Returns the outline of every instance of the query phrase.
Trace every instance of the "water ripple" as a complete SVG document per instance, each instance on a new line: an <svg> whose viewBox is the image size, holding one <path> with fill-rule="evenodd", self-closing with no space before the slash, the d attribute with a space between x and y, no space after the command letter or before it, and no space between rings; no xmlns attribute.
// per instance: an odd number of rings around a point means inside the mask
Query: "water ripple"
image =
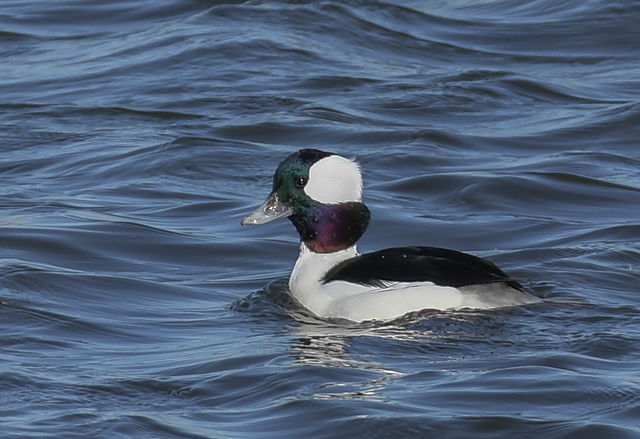
<svg viewBox="0 0 640 439"><path fill-rule="evenodd" d="M0 327L2 334L0 397L4 437L205 437L466 436L637 437L640 400L638 377L640 237L640 205L638 5L632 2L595 0L361 2L117 0L99 6L84 0L62 0L53 4L30 0L3 4L0 26L2 65L0 79ZM300 244L294 228L286 221L248 230L238 224L271 190L273 169L291 151L302 146L332 150L361 161L372 222L359 244L362 251L407 244L437 245L471 252L495 261L545 301L537 306L491 312L415 313L392 322L359 324L318 319L291 299L286 283Z"/></svg>

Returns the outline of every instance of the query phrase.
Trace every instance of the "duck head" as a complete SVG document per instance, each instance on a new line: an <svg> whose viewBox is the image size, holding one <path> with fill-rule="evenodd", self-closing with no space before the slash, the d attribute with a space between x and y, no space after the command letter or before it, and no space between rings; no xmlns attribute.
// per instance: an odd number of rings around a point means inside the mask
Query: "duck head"
<svg viewBox="0 0 640 439"><path fill-rule="evenodd" d="M290 155L280 163L274 175L272 191L263 204L241 221L243 225L255 225L264 224L282 218L289 218L295 226L300 235L301 240L315 253L329 253L345 249L355 244L367 228L370 217L369 209L362 202L362 179L359 166L356 162L332 153L314 149L302 149Z"/></svg>

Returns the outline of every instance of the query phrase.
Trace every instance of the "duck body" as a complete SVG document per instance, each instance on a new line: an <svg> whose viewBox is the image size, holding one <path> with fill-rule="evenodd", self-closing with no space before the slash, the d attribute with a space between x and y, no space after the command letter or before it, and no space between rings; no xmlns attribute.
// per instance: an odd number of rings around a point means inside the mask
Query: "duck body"
<svg viewBox="0 0 640 439"><path fill-rule="evenodd" d="M324 151L304 149L292 154L280 163L275 173L272 192L264 203L250 215L243 220L242 224L262 224L280 218L289 217L301 236L300 251L289 281L290 293L305 307L320 317L343 319L359 322L367 320L390 320L411 312L424 310L487 309L530 304L541 300L524 290L522 286L489 261L466 253L441 248L417 246L392 248L365 254L358 254L356 243L368 225L370 212L361 200L362 182L358 165L349 159Z"/></svg>

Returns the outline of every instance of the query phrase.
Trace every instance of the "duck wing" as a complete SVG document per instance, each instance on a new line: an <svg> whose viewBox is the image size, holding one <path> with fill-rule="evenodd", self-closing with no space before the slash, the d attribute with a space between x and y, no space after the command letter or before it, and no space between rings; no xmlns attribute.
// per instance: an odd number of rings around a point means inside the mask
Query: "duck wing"
<svg viewBox="0 0 640 439"><path fill-rule="evenodd" d="M356 256L346 260L329 270L325 275L323 281L327 283L338 280L379 287L385 287L385 281L398 282L430 282L442 286L460 287L468 285L493 283L502 282L514 288L522 291L523 287L491 262L473 255L453 250L433 247L414 246L391 248Z"/></svg>

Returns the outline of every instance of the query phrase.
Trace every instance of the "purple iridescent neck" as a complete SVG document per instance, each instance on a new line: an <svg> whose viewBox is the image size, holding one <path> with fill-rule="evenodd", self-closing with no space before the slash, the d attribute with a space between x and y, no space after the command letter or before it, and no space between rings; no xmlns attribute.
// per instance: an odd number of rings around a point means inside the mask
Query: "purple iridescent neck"
<svg viewBox="0 0 640 439"><path fill-rule="evenodd" d="M369 223L370 215L368 208L362 202L347 202L338 204L324 204L318 203L308 208L302 213L297 213L289 217L298 231L303 242L313 251L317 253L330 253L345 249L355 244L365 231Z"/></svg>

